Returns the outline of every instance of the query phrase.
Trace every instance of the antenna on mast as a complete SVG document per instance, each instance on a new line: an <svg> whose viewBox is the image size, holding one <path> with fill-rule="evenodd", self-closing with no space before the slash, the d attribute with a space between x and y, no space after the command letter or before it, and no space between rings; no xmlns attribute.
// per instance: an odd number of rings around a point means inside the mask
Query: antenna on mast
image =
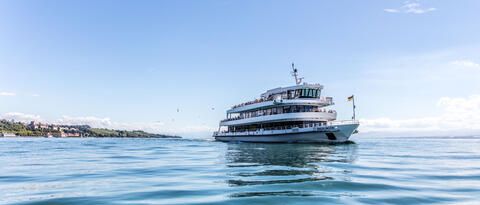
<svg viewBox="0 0 480 205"><path fill-rule="evenodd" d="M300 85L303 79L303 77L301 78L298 77L298 72L296 68L295 67L294 63L292 61L292 73L291 73L292 75L295 79L296 85Z"/></svg>

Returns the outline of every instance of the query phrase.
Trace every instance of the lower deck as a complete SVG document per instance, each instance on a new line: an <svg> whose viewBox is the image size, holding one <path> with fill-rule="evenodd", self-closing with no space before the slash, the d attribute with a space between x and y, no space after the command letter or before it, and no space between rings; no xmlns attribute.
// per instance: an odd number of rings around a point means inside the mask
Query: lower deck
<svg viewBox="0 0 480 205"><path fill-rule="evenodd" d="M348 141L349 137L333 133L307 132L309 133L300 133L281 135L275 135L253 136L234 136L236 137L228 136L219 136L215 137L216 140L226 142L246 142L279 143L339 143Z"/></svg>
<svg viewBox="0 0 480 205"><path fill-rule="evenodd" d="M351 135L355 132L359 125L358 123L349 123L351 124L325 125L318 125L302 127L296 127L288 129L268 130L261 129L253 131L231 132L227 131L223 132L215 132L214 135L215 139L221 141L230 141L253 142L344 142L348 140Z"/></svg>
<svg viewBox="0 0 480 205"><path fill-rule="evenodd" d="M266 131L285 130L297 128L306 128L321 127L325 127L328 123L325 121L290 121L286 122L282 122L262 123L245 125L235 126L228 126L227 128L227 132L252 132L261 130Z"/></svg>

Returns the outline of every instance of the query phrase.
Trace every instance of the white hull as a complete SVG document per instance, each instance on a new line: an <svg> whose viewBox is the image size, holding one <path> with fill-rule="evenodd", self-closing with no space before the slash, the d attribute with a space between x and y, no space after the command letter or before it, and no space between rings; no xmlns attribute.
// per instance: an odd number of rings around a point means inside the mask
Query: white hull
<svg viewBox="0 0 480 205"><path fill-rule="evenodd" d="M271 132L270 131L262 132L254 132L247 135L239 134L218 134L214 135L215 139L219 141L230 142L261 142L284 143L337 143L346 142L354 132L358 128L359 124L341 124L343 125L327 126L323 127L301 128L294 130L289 130L286 132L276 134L275 131Z"/></svg>

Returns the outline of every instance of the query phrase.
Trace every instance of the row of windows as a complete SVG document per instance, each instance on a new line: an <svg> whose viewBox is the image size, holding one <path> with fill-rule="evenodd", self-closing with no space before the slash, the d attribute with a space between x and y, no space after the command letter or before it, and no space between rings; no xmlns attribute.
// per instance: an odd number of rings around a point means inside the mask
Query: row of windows
<svg viewBox="0 0 480 205"><path fill-rule="evenodd" d="M318 89L314 89L306 88L304 89L290 90L286 92L279 94L275 94L268 97L267 100L272 100L276 98L277 96L281 96L282 99L287 99L306 98L319 98L321 94L321 91Z"/></svg>
<svg viewBox="0 0 480 205"><path fill-rule="evenodd" d="M323 109L316 106L295 105L293 106L285 106L266 109L259 110L240 113L232 113L228 115L226 120L234 120L248 118L262 116L268 115L272 115L286 113L308 112L325 112L332 113L336 111Z"/></svg>
<svg viewBox="0 0 480 205"><path fill-rule="evenodd" d="M297 105L295 106L288 106L278 107L261 110L254 111L242 113L240 113L240 117L242 118L246 118L259 116L277 114L287 113L302 112L313 112L317 110L319 108L316 106L303 106Z"/></svg>
<svg viewBox="0 0 480 205"><path fill-rule="evenodd" d="M312 121L300 121L294 122L296 121L292 121L288 122L277 122L271 123L257 124L238 126L228 126L228 131L231 132L235 132L254 131L258 131L259 129L268 130L273 130L290 129L294 127L300 128L318 126L326 125L327 122L323 121L324 122Z"/></svg>
<svg viewBox="0 0 480 205"><path fill-rule="evenodd" d="M311 89L305 88L307 89L300 89L300 97L303 98L318 98L320 95L320 93L318 89Z"/></svg>

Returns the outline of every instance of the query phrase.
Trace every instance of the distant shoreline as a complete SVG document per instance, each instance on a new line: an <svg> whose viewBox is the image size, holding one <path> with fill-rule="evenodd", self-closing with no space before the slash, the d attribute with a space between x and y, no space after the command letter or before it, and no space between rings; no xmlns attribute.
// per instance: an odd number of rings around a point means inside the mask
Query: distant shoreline
<svg viewBox="0 0 480 205"><path fill-rule="evenodd" d="M182 137L180 136L152 136L134 137L130 137L110 136L104 137L94 136L76 137L57 137L39 136L0 136L0 140L2 138L43 138L62 139L70 139L89 138L131 138L129 139L136 138L143 139L147 138L156 139L182 139Z"/></svg>
<svg viewBox="0 0 480 205"><path fill-rule="evenodd" d="M101 138L105 137L118 138L181 138L180 136L150 133L140 130L119 130L103 128L93 128L88 125L62 125L43 123L32 121L30 123L16 122L13 120L8 120L2 119L0 122L0 137L27 137L60 138L75 138L90 137Z"/></svg>

